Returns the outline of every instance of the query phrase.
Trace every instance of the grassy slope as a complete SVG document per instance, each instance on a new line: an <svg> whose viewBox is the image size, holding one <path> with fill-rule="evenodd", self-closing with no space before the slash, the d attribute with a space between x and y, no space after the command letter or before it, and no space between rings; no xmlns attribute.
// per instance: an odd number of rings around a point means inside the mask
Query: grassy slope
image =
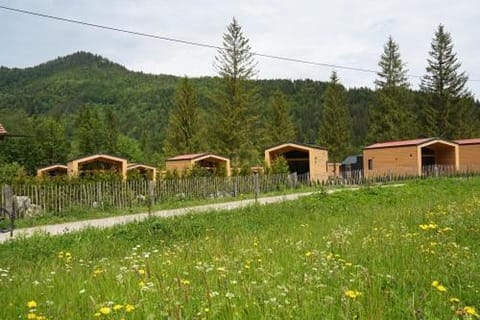
<svg viewBox="0 0 480 320"><path fill-rule="evenodd" d="M27 301L34 300L39 303L34 314L45 315L50 319L88 319L109 303L135 305L135 311L127 313L122 309L99 317L107 319L146 319L150 314L154 317L226 319L240 318L261 319L350 319L357 316L361 319L452 319L457 309L460 317L466 317L464 306L480 306L479 297L480 274L473 272L480 262L480 223L479 178L432 180L411 183L401 188L372 188L354 192L343 192L327 196L317 195L293 202L234 211L143 222L102 231L93 230L59 237L37 237L0 245L0 268L4 269L0 278L0 319L25 318L28 312ZM361 292L357 298L349 298L344 294L349 290ZM436 279L448 290L443 292L431 284ZM452 296L461 299L458 305L448 301ZM430 225L430 229L422 230L420 224Z"/></svg>

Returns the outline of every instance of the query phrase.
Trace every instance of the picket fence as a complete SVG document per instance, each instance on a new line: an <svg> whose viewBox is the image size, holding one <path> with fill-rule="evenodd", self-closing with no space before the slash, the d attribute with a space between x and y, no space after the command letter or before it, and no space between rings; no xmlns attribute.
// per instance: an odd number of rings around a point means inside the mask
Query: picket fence
<svg viewBox="0 0 480 320"><path fill-rule="evenodd" d="M77 209L122 209L159 204L169 201L176 201L197 199L235 197L246 194L259 195L275 191L291 189L306 185L310 186L341 185L355 185L385 183L437 176L467 176L479 173L464 171L459 172L448 166L433 166L424 168L422 176L407 174L388 174L366 179L361 170L343 172L341 176L331 178L326 181L319 182L311 181L308 173L300 175L294 174L259 175L227 177L198 177L179 179L165 179L154 182L141 180L88 182L62 183L41 183L15 184L11 186L16 196L28 200L28 206L37 212L64 213ZM2 208L5 203L4 195L0 192Z"/></svg>

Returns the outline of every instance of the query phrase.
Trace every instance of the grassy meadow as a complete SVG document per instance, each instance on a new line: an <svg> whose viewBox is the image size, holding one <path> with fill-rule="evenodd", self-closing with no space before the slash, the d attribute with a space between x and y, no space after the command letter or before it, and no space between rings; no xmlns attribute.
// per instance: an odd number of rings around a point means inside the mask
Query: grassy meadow
<svg viewBox="0 0 480 320"><path fill-rule="evenodd" d="M104 230L93 230L53 237L41 235L0 244L0 319L308 319L476 319L480 317L480 178L434 179L408 182L405 186L384 188L372 187L328 195L320 193L295 201L226 212L214 212L168 219L154 219Z"/></svg>

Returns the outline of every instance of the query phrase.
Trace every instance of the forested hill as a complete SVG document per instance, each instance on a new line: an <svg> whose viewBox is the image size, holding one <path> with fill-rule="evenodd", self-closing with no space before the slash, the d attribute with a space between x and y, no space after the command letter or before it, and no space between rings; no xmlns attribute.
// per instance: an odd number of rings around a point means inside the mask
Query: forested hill
<svg viewBox="0 0 480 320"><path fill-rule="evenodd" d="M113 114L115 123L107 123L108 128L117 130L122 136L125 146L139 160L159 162L162 157L162 144L169 111L172 106L176 87L180 77L168 75L155 75L129 71L124 67L100 56L85 52L79 52L74 54L59 58L34 67L22 69L0 67L0 122L12 133L20 133L31 134L41 121L51 119L66 126L68 147L57 152L67 152L67 154L55 157L58 161L78 155L75 146L75 134L79 112L86 108L99 111L101 115L107 110ZM309 80L256 80L250 82L258 91L257 109L264 113L268 101L275 90L279 89L285 93L291 105L291 114L296 127L298 142L316 143L320 120L321 98L327 83ZM369 89L361 88L348 90L348 105L352 115L355 137L354 145L358 147L363 143L367 127L367 108L375 94ZM190 78L199 94L200 105L205 112L210 112L211 101L209 98L216 86L218 79L212 77ZM30 156L18 154L18 149L15 155L3 156L3 161L14 160L23 162L29 167L47 164L47 160L27 160ZM11 138L7 145L21 144ZM3 146L1 150L4 154L8 146Z"/></svg>
<svg viewBox="0 0 480 320"><path fill-rule="evenodd" d="M129 71L124 67L100 56L84 52L79 52L29 68L21 69L0 67L0 121L10 133L27 134L36 137L28 139L6 139L0 149L0 162L18 161L31 171L41 166L64 161L82 154L78 139L81 134L93 134L100 151L126 156L133 161L143 161L162 165L162 149L169 112L173 105L175 91L181 77L166 75L155 75ZM321 115L322 97L328 83L309 80L255 80L249 82L258 92L255 107L264 118L271 95L280 88L290 103L290 112L295 126L297 142L317 143ZM374 102L375 92L367 88L347 89L347 104L353 125L352 152L358 152L366 142L369 106ZM201 108L205 114L213 111L211 96L218 86L219 79L212 77L190 78L198 94ZM118 138L115 146L109 146L111 136ZM266 146L258 146L259 152Z"/></svg>

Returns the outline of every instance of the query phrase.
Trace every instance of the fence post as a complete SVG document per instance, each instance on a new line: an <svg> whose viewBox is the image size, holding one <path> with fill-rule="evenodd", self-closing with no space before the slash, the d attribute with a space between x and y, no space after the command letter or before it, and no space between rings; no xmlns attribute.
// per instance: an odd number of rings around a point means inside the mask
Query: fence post
<svg viewBox="0 0 480 320"><path fill-rule="evenodd" d="M153 180L151 181L149 181L148 189L149 193L148 202L148 214L150 218L151 214L154 198L155 190L154 192L155 185Z"/></svg>
<svg viewBox="0 0 480 320"><path fill-rule="evenodd" d="M2 189L5 201L5 208L9 216L10 224L10 237L13 237L14 223L15 218L16 214L15 209L14 197L12 188L8 185L5 184Z"/></svg>
<svg viewBox="0 0 480 320"><path fill-rule="evenodd" d="M255 200L256 204L258 202L259 186L259 179L258 172L255 172L254 175L254 186Z"/></svg>

